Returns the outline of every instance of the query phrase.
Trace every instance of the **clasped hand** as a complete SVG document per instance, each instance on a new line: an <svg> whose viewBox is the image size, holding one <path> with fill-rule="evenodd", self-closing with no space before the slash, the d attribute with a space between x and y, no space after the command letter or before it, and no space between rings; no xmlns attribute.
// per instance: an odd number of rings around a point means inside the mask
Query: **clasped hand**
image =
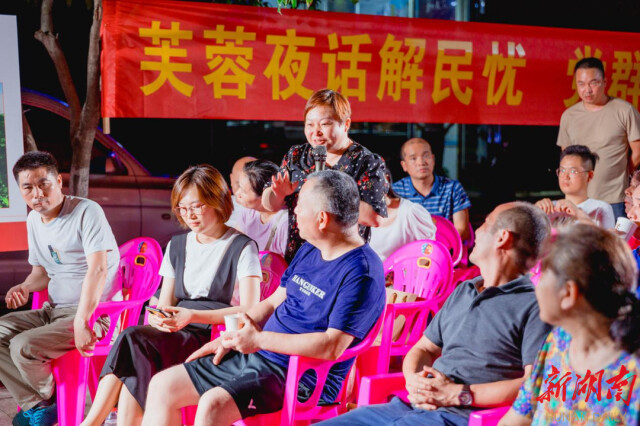
<svg viewBox="0 0 640 426"><path fill-rule="evenodd" d="M536 206L544 211L548 215L555 213L562 213L572 217L576 217L578 208L574 203L568 200L564 199L557 200L554 205L552 201L548 198L544 198L535 203Z"/></svg>
<svg viewBox="0 0 640 426"><path fill-rule="evenodd" d="M408 392L408 398L414 407L426 410L434 410L440 407L460 405L458 396L462 389L462 385L455 383L442 373L432 367L424 366L423 370L412 374L406 377L406 388Z"/></svg>

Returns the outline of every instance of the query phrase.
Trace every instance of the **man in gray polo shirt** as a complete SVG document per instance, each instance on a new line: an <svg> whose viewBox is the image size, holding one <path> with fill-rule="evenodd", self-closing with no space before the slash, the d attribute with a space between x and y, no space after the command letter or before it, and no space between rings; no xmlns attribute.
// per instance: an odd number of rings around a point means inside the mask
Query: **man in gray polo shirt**
<svg viewBox="0 0 640 426"><path fill-rule="evenodd" d="M55 159L50 153L34 151L21 156L12 169L23 199L31 209L27 219L29 258L32 270L25 280L8 291L5 301L10 310L27 304L30 293L47 289L49 298L42 309L14 312L0 318L0 379L22 409L13 420L13 426L28 425L48 426L57 423L57 413L55 401L55 385L51 371L52 360L75 348L84 356L89 356L98 338L106 333L107 321L99 319L91 329L88 323L99 302L121 299L120 289L113 285L113 279L116 275L120 258L117 244L101 207L93 201L79 197L65 196L62 192L62 179Z"/></svg>
<svg viewBox="0 0 640 426"><path fill-rule="evenodd" d="M470 411L508 404L514 400L526 374L530 372L538 351L551 328L541 321L533 286L526 272L532 267L550 230L549 220L544 213L529 203L517 202L500 205L487 217L484 223L476 232L476 243L470 258L481 270L481 276L461 284L453 292L428 326L423 336L405 357L403 368L410 405L395 397L390 403L360 408L322 423L327 426L345 425L349 426L379 424L410 425L430 424L467 425Z"/></svg>

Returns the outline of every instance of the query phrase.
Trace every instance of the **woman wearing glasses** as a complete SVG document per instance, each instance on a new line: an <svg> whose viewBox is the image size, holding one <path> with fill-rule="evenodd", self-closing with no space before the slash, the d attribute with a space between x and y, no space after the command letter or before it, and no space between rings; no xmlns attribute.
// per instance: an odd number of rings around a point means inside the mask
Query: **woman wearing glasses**
<svg viewBox="0 0 640 426"><path fill-rule="evenodd" d="M585 146L579 145L570 145L561 152L559 167L556 172L560 189L565 195L564 199L553 201L547 198L538 201L535 205L543 210L550 218L554 226L575 220L593 223L607 229L615 227L615 218L611 205L603 201L589 198L587 194L588 183L593 179L595 165L598 157Z"/></svg>
<svg viewBox="0 0 640 426"><path fill-rule="evenodd" d="M211 339L211 324L224 323L224 315L244 311L259 301L261 271L257 247L254 241L238 231L225 225L232 211L230 192L221 174L211 165L198 165L188 169L177 180L172 191L171 202L179 222L191 231L187 233L175 236L167 247L160 271L164 278L158 304L160 310L169 314L166 318L160 313L149 316L149 326L129 327L119 336L105 362L95 400L83 425L100 425L112 408L118 403L118 424L136 425L141 423L149 382L154 374L168 367L183 362L192 353Z"/></svg>

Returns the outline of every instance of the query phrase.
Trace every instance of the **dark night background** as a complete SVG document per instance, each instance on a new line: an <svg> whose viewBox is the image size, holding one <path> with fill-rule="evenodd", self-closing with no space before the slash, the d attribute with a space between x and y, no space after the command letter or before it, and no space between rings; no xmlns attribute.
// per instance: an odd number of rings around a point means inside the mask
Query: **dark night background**
<svg viewBox="0 0 640 426"><path fill-rule="evenodd" d="M175 176L191 164L209 161L226 175L237 156L250 155L270 159L278 163L290 145L304 141L301 123L231 122L219 120L133 119L113 119L111 123L112 136L117 140L154 174ZM526 198L536 191L557 189L556 177L548 171L556 168L558 151L555 145L557 126L464 126L467 143L466 158L460 158L459 179L469 191L474 205L471 211L476 223L484 213L504 199ZM571 0L549 1L471 0L470 21L583 29L638 32L640 28L640 0L583 1ZM63 99L52 62L41 44L32 37L39 26L39 3L35 0L1 0L0 14L18 15L21 85ZM54 10L54 27L64 50L80 95L83 100L86 75L86 59L91 13L84 1L74 0L69 7L66 1L58 0ZM398 147L412 132L406 125L379 125L359 124L360 131L352 132L352 138L386 158L396 178L402 177L398 163ZM487 159L478 162L473 151L474 141L480 138L488 140L496 134L501 137L489 146ZM443 138L441 125L421 124L421 128L438 143ZM46 137L47 128L36 123L30 123L37 139Z"/></svg>

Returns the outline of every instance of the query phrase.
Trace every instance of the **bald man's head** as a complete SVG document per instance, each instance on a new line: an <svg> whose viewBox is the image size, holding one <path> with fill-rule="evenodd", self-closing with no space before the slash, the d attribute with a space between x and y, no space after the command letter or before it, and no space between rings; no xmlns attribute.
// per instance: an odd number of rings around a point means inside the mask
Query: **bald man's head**
<svg viewBox="0 0 640 426"><path fill-rule="evenodd" d="M429 142L426 140L422 138L412 138L406 141L405 141L401 147L400 157L402 161L403 160L404 160L406 154L405 153L405 148L415 145L424 145L428 148L429 152L432 152L431 146Z"/></svg>
<svg viewBox="0 0 640 426"><path fill-rule="evenodd" d="M430 144L425 140L421 138L412 138L405 142L401 148L401 165L403 169L411 178L414 182L417 180L432 179L435 165L435 157L432 152Z"/></svg>
<svg viewBox="0 0 640 426"><path fill-rule="evenodd" d="M234 164L230 176L230 181L233 193L236 194L238 187L238 181L243 169L244 165L249 162L257 160L257 158L250 156L240 157Z"/></svg>

